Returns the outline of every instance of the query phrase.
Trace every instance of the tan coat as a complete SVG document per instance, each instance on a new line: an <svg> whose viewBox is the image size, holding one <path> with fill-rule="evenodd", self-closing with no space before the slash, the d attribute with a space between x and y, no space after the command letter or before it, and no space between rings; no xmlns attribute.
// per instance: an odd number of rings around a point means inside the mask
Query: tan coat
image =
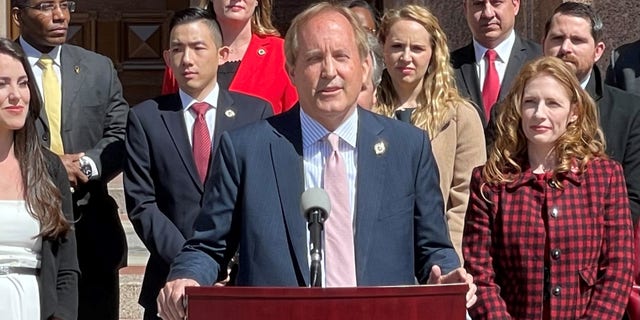
<svg viewBox="0 0 640 320"><path fill-rule="evenodd" d="M452 111L451 120L435 137L431 139L434 156L439 169L440 183L450 235L454 248L463 262L461 247L465 215L469 198L469 184L473 168L485 164L486 160L486 149L483 126L477 111L469 104L460 104Z"/></svg>

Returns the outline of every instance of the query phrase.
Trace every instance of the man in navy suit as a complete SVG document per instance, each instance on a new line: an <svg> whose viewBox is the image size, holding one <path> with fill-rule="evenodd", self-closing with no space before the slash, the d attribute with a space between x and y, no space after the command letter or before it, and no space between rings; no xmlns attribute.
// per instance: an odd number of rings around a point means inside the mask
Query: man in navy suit
<svg viewBox="0 0 640 320"><path fill-rule="evenodd" d="M487 51L492 48L496 53L495 67L499 80L499 87L498 96L493 98L498 102L505 97L520 69L526 62L542 55L540 46L517 35L514 29L515 20L520 8L520 0L493 1L489 0L463 0L463 6L466 19L473 36L473 42L451 53L452 64L455 70L458 88L462 94L473 101L486 129L493 105L485 106L483 102L483 93L488 70L488 62Z"/></svg>
<svg viewBox="0 0 640 320"><path fill-rule="evenodd" d="M203 131L213 143L213 148L217 146L222 132L253 122L271 115L272 109L268 102L241 94L228 92L216 85L218 60L228 54L228 48L222 46L221 34L218 25L207 11L197 8L191 8L176 13L171 23L170 48L164 54L167 65L172 69L180 88L179 92L145 101L131 109L128 119L126 145L127 156L124 168L124 182L127 210L135 230L151 253L147 264L139 302L145 308L144 319L157 319L156 297L164 284L171 263L187 239L193 235L193 224L201 207L208 159L204 158L203 167L198 167L198 159L191 147L197 145L195 140L198 135L196 105L203 102L210 106L204 114L206 126Z"/></svg>
<svg viewBox="0 0 640 320"><path fill-rule="evenodd" d="M348 190L341 197L349 196L351 220L346 229L352 229L354 252L350 258L355 262L355 285L364 286L436 283L465 282L469 284L468 304L475 302L475 287L470 276L462 268L448 236L436 166L427 137L423 132L410 125L371 113L357 106L356 101L371 66L365 32L348 8L322 2L309 8L295 18L285 38L287 69L299 94L299 105L287 112L240 129L223 133L214 163L212 179L206 188L202 211L195 223L195 234L185 245L172 264L167 283L158 296L159 313L163 319L182 319L185 311L182 302L185 286L212 285L238 247L240 258L237 284L245 286L310 286L307 223L301 214L300 196L306 188L327 187L322 175L326 162L338 152L346 168ZM334 135L339 136L339 151L332 151L325 138ZM325 280L340 274L326 268ZM330 253L325 240L326 256ZM333 208L336 198L331 198Z"/></svg>

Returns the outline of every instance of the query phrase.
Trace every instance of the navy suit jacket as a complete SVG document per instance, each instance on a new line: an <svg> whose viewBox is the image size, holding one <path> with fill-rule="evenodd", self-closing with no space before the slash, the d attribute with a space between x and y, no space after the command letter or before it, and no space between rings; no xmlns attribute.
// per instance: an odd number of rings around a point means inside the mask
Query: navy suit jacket
<svg viewBox="0 0 640 320"><path fill-rule="evenodd" d="M197 171L184 119L182 103L177 93L145 101L130 109L127 127L126 147L127 155L124 168L124 185L127 210L131 221L137 233L150 252L141 292L140 304L148 310L156 310L155 300L166 279L171 262L179 252L185 242L193 233L193 224L200 210L204 188ZM216 148L222 132L268 117L273 113L269 102L242 94L232 93L221 89L219 93L214 134L212 142Z"/></svg>
<svg viewBox="0 0 640 320"><path fill-rule="evenodd" d="M214 174L205 192L203 208L195 224L195 235L187 243L172 265L168 279L192 278L202 285L211 285L239 246L239 266L237 284L247 286L309 286L309 273L306 222L301 214L300 197L304 190L302 135L299 115L300 109L298 105L290 111L238 130L223 133L214 163ZM449 238L439 186L438 172L427 137L422 131L405 123L377 115L359 108L359 117L357 139L357 169L355 219L355 256L358 285L407 285L427 282L431 267L437 263L446 273L458 267L460 263Z"/></svg>
<svg viewBox="0 0 640 320"><path fill-rule="evenodd" d="M487 127L487 118L482 100L482 93L476 68L475 53L473 42L466 46L456 50L451 53L451 60L455 73L458 89L461 94L473 101L485 128ZM516 35L515 40L506 69L497 101L501 101L508 93L512 84L523 65L527 62L541 56L542 52L540 45L531 41L523 39Z"/></svg>
<svg viewBox="0 0 640 320"><path fill-rule="evenodd" d="M632 43L625 44L612 51L611 61L606 74L606 84L619 88L626 91L640 95L640 39Z"/></svg>

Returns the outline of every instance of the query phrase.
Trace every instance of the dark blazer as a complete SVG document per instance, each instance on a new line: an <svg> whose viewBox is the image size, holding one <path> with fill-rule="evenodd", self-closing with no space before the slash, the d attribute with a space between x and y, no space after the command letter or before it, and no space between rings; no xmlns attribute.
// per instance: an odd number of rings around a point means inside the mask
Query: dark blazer
<svg viewBox="0 0 640 320"><path fill-rule="evenodd" d="M83 274L90 271L115 272L126 264L126 238L118 215L116 202L107 194L107 183L121 171L124 158L124 141L126 118L129 107L122 95L122 88L111 60L106 57L73 45L64 44L61 46L62 126L61 132L65 155L83 152L96 163L99 174L87 183L76 188L73 197L74 217L77 221L76 226L76 236L78 240L78 256ZM42 108L39 120L36 125L43 144L49 148L49 131L46 111Z"/></svg>
<svg viewBox="0 0 640 320"><path fill-rule="evenodd" d="M307 224L300 211L300 197L304 190L302 136L298 106L290 111L235 131L223 133L215 160L212 181L207 184L202 210L195 224L195 236L188 241L172 265L168 279L191 278L203 285L211 285L239 246L239 267L236 283L245 286L309 286L309 272L307 242ZM357 142L357 170L355 216L355 256L358 285L407 285L426 282L432 266L437 263L445 273L459 267L459 260L449 239L439 187L438 173L428 139L422 131L408 124L358 109L359 115Z"/></svg>
<svg viewBox="0 0 640 320"><path fill-rule="evenodd" d="M606 84L640 95L640 40L620 46L612 52L612 58L606 74Z"/></svg>
<svg viewBox="0 0 640 320"><path fill-rule="evenodd" d="M451 59L455 74L458 89L462 96L469 98L474 104L483 122L483 126L487 128L487 115L485 114L482 96L481 87L476 69L475 52L473 42L466 46L456 50L451 53ZM542 55L542 51L540 45L531 41L524 39L516 35L515 40L506 70L504 76L497 101L502 100L507 94L520 69L527 61L532 60Z"/></svg>
<svg viewBox="0 0 640 320"><path fill-rule="evenodd" d="M627 188L633 221L637 222L640 216L640 103L640 97L602 83L599 69L595 65L587 85L586 90L596 102L598 106L601 127L604 133L606 142L606 153L613 159L622 164Z"/></svg>
<svg viewBox="0 0 640 320"><path fill-rule="evenodd" d="M75 234L72 228L65 236L57 238L43 238L41 256L41 266L39 279L40 287L40 303L41 319L45 320L54 317L66 320L72 320L77 318L78 298L78 278L80 272L76 252L76 243ZM62 209L67 221L73 221L72 202L68 179L66 171L58 157L47 150L43 150L51 179L62 195Z"/></svg>
<svg viewBox="0 0 640 320"><path fill-rule="evenodd" d="M204 189L197 171L185 124L183 107L178 93L144 101L130 110L127 126L126 150L127 154L124 169L124 185L127 210L131 221L137 233L150 252L150 257L147 264L139 302L147 311L156 311L156 298L166 279L171 263L182 247L186 239L193 235L193 224L200 209ZM220 89L219 93L213 142L213 146L217 147L222 132L265 118L272 114L271 105L264 100Z"/></svg>

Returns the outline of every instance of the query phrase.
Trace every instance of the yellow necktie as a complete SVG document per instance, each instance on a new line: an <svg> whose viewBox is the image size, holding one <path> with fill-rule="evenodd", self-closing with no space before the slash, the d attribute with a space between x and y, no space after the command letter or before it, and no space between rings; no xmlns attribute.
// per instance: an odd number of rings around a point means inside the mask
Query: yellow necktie
<svg viewBox="0 0 640 320"><path fill-rule="evenodd" d="M42 76L42 82L44 97L44 105L49 127L50 145L50 150L57 154L64 154L63 145L61 135L61 87L53 67L53 61L51 57L45 54L41 56L38 62L43 71Z"/></svg>

